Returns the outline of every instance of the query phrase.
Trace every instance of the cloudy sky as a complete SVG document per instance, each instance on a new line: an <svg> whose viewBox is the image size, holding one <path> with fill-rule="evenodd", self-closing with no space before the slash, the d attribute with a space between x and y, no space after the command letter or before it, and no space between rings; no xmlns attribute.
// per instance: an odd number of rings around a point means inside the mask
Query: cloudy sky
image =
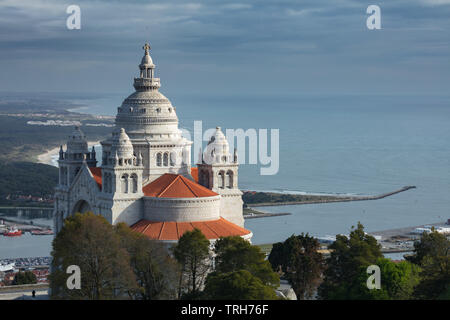
<svg viewBox="0 0 450 320"><path fill-rule="evenodd" d="M117 1L11 0L0 0L0 91L55 92L130 92L132 78L137 75L137 65L143 53L142 44L148 40L152 47L151 53L165 92L208 92L221 94L236 93L355 93L448 94L450 79L450 0L393 0L385 1L339 0L274 0L230 1L222 0L194 1L162 1L140 0ZM368 30L366 26L367 8L371 3L381 7L381 30ZM77 4L81 9L81 30L68 30L66 26L67 6Z"/></svg>

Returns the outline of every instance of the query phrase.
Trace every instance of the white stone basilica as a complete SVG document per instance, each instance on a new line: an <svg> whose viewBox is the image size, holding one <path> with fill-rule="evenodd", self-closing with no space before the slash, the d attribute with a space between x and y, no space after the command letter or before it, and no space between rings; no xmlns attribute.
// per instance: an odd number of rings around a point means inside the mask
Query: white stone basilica
<svg viewBox="0 0 450 320"><path fill-rule="evenodd" d="M144 47L145 53L139 66L140 74L134 81L135 92L125 99L117 111L114 129L110 138L102 142L102 165L98 168L94 147L89 152L86 137L78 127L69 138L66 151L61 147L59 155L59 181L55 195L54 224L56 233L61 230L65 218L77 212L92 212L103 216L111 223L125 222L134 230L143 234L152 239L170 243L178 240L184 232L196 228L200 229L206 237L212 241L224 236L237 235L250 240L253 234L244 228L242 193L238 188L238 165L236 153L231 155L227 141L219 126L211 138L196 167L191 167L191 148L192 142L182 137L175 108L165 96L159 92L160 79L155 77L155 66L149 54L150 47L147 43Z"/></svg>

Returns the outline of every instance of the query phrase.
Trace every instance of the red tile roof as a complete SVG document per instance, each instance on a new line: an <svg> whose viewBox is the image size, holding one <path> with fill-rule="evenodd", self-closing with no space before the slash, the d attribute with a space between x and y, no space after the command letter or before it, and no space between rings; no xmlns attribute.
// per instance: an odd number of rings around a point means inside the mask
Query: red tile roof
<svg viewBox="0 0 450 320"><path fill-rule="evenodd" d="M101 191L102 187L102 169L99 167L89 167L89 169L91 172L94 178L94 179L98 185Z"/></svg>
<svg viewBox="0 0 450 320"><path fill-rule="evenodd" d="M199 179L198 178L198 167L192 167L191 170L191 175L195 181L196 182L198 183Z"/></svg>
<svg viewBox="0 0 450 320"><path fill-rule="evenodd" d="M176 222L172 221L162 222L154 222L147 220L141 220L131 226L131 229L137 232L145 235L151 239L156 240L178 240L186 231L190 231L197 227L205 236L209 240L230 236L242 236L250 234L250 231L235 224L223 218L217 220L192 222Z"/></svg>
<svg viewBox="0 0 450 320"><path fill-rule="evenodd" d="M214 192L209 189L202 186L181 175L173 174L166 173L161 176L155 180L143 187L143 191L145 196L153 197L166 198L182 198L205 197L217 196L218 194Z"/></svg>
<svg viewBox="0 0 450 320"><path fill-rule="evenodd" d="M157 179L143 187L144 195L153 197L168 198L180 198L203 197L217 196L217 194L209 189L202 186L195 182L194 182L183 176L175 174L170 174L166 173ZM98 167L89 167L94 179L101 190L102 188L102 168ZM198 180L198 174L193 178ZM190 172L198 172L197 169ZM195 169L199 168L191 168Z"/></svg>

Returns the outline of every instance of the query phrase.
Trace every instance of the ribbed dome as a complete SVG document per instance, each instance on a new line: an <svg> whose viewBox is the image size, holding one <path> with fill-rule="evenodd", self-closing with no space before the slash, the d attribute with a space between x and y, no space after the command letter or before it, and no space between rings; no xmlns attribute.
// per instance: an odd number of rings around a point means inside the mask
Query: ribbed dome
<svg viewBox="0 0 450 320"><path fill-rule="evenodd" d="M227 162L231 161L231 156L229 152L229 145L227 140L220 127L216 127L215 133L211 137L208 143L205 153L205 158L209 163L216 162Z"/></svg>
<svg viewBox="0 0 450 320"><path fill-rule="evenodd" d="M132 140L146 138L156 139L181 138L181 132L178 128L178 118L175 110L168 98L159 92L160 83L160 79L153 77L153 70L154 66L151 58L148 52L150 46L144 45L145 52L140 66L141 72L139 77L134 79L134 87L136 91L127 97L119 108L116 117L116 127L125 129Z"/></svg>
<svg viewBox="0 0 450 320"><path fill-rule="evenodd" d="M113 132L113 138L112 142L111 151L112 156L116 155L120 158L126 159L130 159L134 157L134 151L133 146L128 136L123 128L121 128L119 132Z"/></svg>
<svg viewBox="0 0 450 320"><path fill-rule="evenodd" d="M67 145L67 152L72 153L84 153L88 152L88 144L85 136L78 126L76 126L74 130L69 137Z"/></svg>
<svg viewBox="0 0 450 320"><path fill-rule="evenodd" d="M173 121L178 121L178 119L174 108L168 98L158 91L137 91L132 94L123 101L118 119L120 124L121 117L148 117L167 118Z"/></svg>

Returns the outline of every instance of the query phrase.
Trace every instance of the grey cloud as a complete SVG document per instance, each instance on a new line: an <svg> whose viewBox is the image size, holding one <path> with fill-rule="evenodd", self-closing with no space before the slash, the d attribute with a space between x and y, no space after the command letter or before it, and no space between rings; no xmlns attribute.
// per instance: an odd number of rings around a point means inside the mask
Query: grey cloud
<svg viewBox="0 0 450 320"><path fill-rule="evenodd" d="M382 31L368 31L365 26L367 3L355 0L334 1L324 0L289 1L285 0L245 1L226 2L222 1L96 1L77 1L82 10L82 30L70 31L65 28L66 4L59 1L25 0L19 2L7 0L0 2L0 65L4 73L0 77L0 85L4 88L15 88L10 76L25 62L30 66L33 79L42 78L37 89L45 88L46 81L56 84L51 89L66 91L73 88L77 90L92 89L88 79L111 81L105 88L119 88L135 71L143 41L150 41L155 61L177 90L199 90L200 84L211 90L222 90L213 83L226 83L240 91L246 85L246 91L257 90L268 84L260 83L259 79L269 71L279 74L277 90L289 90L293 79L299 78L296 70L301 69L304 85L309 88L316 83L308 84L308 75L321 74L330 78L322 82L324 91L338 89L332 84L341 81L338 74L345 75L347 83L339 86L351 88L355 84L367 83L367 88L376 89L377 79L366 81L365 71L374 69L387 72L399 71L397 77L408 81L413 71L405 71L414 64L418 71L448 70L448 63L442 60L449 52L450 7L444 0L392 0L379 2L382 12ZM66 69L71 71L72 78L59 83L53 79L63 78ZM188 75L176 72L180 69L192 71L190 75L196 81L188 81ZM404 90L399 79L390 87ZM50 67L51 80L41 72ZM381 91L389 85L379 85ZM108 68L103 75L97 73ZM450 80L450 73L443 76ZM429 61L430 56L437 60Z"/></svg>

